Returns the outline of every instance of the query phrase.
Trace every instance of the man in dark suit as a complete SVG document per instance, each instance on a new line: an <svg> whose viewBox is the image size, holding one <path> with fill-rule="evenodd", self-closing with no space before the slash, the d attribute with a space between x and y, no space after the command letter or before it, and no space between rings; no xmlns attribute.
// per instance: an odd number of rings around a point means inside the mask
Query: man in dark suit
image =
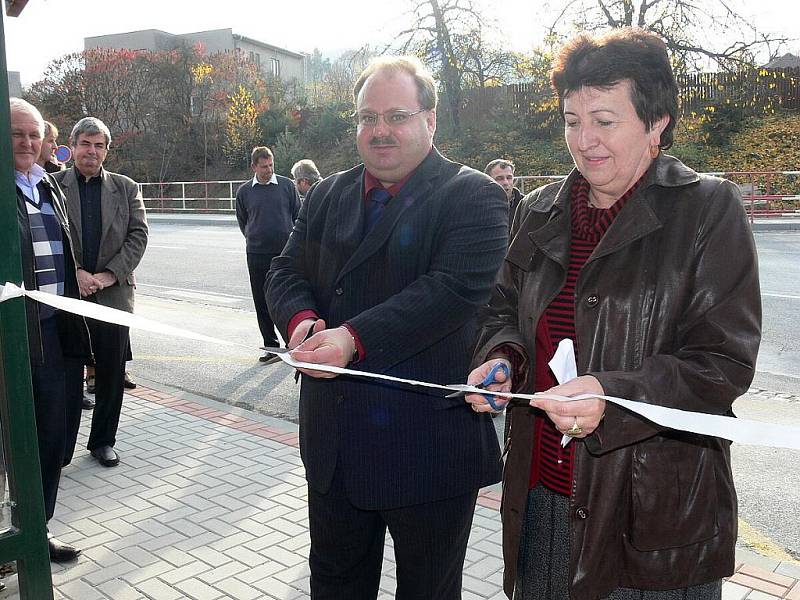
<svg viewBox="0 0 800 600"><path fill-rule="evenodd" d="M36 160L40 153L44 131L44 122L38 109L22 99L12 98L10 102L12 145L14 160L19 231L24 284L27 289L43 291L61 296L78 297L74 260L69 235L70 230L62 192ZM84 319L26 299L26 317L30 356L32 386L45 515L48 521L53 517L64 456L68 405L65 389L65 361L67 356L85 360L88 349L88 333ZM48 533L49 556L53 562L75 561L82 551L56 539ZM76 409L80 417L80 405Z"/></svg>
<svg viewBox="0 0 800 600"><path fill-rule="evenodd" d="M103 166L111 141L110 130L101 120L86 116L74 125L70 138L74 160L73 168L54 174L65 193L69 218L72 225L71 237L77 263L77 276L81 297L88 301L133 313L135 280L133 272L144 254L148 236L144 205L137 184L126 176L106 171ZM102 466L110 467L119 464L119 457L114 448L124 393L125 362L128 348L128 328L90 319L88 321L96 368L95 399L96 403L87 447ZM83 364L70 366L67 370L67 389L70 397L82 398ZM69 462L73 454L80 418L79 411L76 419L69 422L68 440L65 462Z"/></svg>
<svg viewBox="0 0 800 600"><path fill-rule="evenodd" d="M446 384L464 380L475 331L474 312L486 302L507 243L507 202L501 188L483 174L443 158L432 145L436 124L436 88L433 79L417 59L403 57L377 59L362 73L354 89L357 111L357 147L365 164L324 179L309 191L284 252L272 262L266 295L270 311L297 360L345 367ZM312 598L377 598L386 528L394 539L399 599L460 599L462 569L478 488L500 480L499 448L490 418L474 413L462 403L425 388L400 386L305 369L300 397L300 447L309 486L310 565ZM301 344L310 329L315 334Z"/></svg>
<svg viewBox="0 0 800 600"><path fill-rule="evenodd" d="M484 172L501 185L506 193L508 199L509 211L509 230L518 206L523 196L519 189L513 185L515 164L509 160L503 159L496 159L489 162L486 166Z"/></svg>

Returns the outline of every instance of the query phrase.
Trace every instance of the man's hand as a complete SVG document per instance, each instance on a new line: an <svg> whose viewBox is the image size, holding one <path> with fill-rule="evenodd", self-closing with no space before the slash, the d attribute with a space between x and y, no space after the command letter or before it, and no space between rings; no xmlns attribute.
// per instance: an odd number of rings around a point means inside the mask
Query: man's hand
<svg viewBox="0 0 800 600"><path fill-rule="evenodd" d="M110 271L107 270L102 272L95 274L95 278L100 284L100 290L111 286L117 283L117 279L115 275Z"/></svg>
<svg viewBox="0 0 800 600"><path fill-rule="evenodd" d="M302 321L297 325L291 336L287 346L290 350L296 348L307 336L309 331L313 326L315 334L325 329L325 320L309 318Z"/></svg>
<svg viewBox="0 0 800 600"><path fill-rule="evenodd" d="M599 398L571 401L561 401L543 398L531 400L530 405L545 411L558 430L575 438L587 437L597 428L605 413L606 401ZM595 377L588 375L584 375L571 380L565 383L546 390L543 394L551 394L563 396L575 396L587 394L605 395L603 387ZM566 433L575 425L582 430L579 434Z"/></svg>
<svg viewBox="0 0 800 600"><path fill-rule="evenodd" d="M102 282L95 276L83 269L78 268L76 273L80 296L85 298L95 293L99 290L103 288Z"/></svg>
<svg viewBox="0 0 800 600"><path fill-rule="evenodd" d="M467 385L475 385L479 384L484 380L495 365L499 362L503 362L511 369L509 361L501 359L491 359L473 370L469 375L467 381ZM472 393L465 394L465 401L471 405L474 412L497 412L491 406L482 394ZM510 376L506 377L504 372L500 370L495 375L495 382L486 386L486 389L497 391L510 392L512 387L512 381ZM503 405L509 401L498 396L495 401L499 405Z"/></svg>
<svg viewBox="0 0 800 600"><path fill-rule="evenodd" d="M345 327L339 327L332 329L325 329L326 325L323 319L318 319L314 325L314 335L309 339L295 347L291 354L292 358L298 361L317 364L322 364L340 367L344 367L351 362L355 351L355 345L352 335ZM302 373L317 378L334 378L338 374L308 369L297 369ZM304 336L300 334L301 328L307 333L308 326L302 327L309 319L300 323L293 334L290 342L295 341L295 336L300 335L300 340Z"/></svg>

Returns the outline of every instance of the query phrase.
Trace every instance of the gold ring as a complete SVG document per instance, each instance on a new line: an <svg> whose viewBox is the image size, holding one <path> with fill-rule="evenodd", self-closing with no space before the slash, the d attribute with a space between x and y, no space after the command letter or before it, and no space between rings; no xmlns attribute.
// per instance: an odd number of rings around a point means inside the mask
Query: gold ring
<svg viewBox="0 0 800 600"><path fill-rule="evenodd" d="M571 436L579 435L583 433L583 429L578 425L577 416L574 417L574 422L571 428L565 431L564 430L564 434Z"/></svg>

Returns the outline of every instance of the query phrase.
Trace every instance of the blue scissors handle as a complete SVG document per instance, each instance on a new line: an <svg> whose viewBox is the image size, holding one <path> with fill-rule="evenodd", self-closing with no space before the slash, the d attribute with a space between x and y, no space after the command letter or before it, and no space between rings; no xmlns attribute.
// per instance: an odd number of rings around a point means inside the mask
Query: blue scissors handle
<svg viewBox="0 0 800 600"><path fill-rule="evenodd" d="M495 375L501 371L505 374L507 380L510 375L510 371L509 368L505 362L497 362L492 368L478 387L485 387L495 382ZM494 395L482 394L494 411L503 411L507 403L497 404L498 397Z"/></svg>

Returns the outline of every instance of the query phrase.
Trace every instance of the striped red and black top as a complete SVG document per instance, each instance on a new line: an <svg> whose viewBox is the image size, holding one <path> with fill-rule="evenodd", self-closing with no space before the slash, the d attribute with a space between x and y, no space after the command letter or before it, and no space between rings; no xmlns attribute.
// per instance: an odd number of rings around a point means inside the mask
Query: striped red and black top
<svg viewBox="0 0 800 600"><path fill-rule="evenodd" d="M614 205L607 209L597 209L589 205L589 183L580 176L571 187L571 230L570 257L566 281L560 292L547 308L538 323L536 335L536 368L535 391L543 391L558 384L547 364L551 360L560 341L569 337L575 344L576 355L580 352L576 339L574 303L576 286L581 270L600 241L641 181L637 181ZM556 492L566 495L571 494L574 442L562 448L561 444L562 434L548 418L539 418L536 423L530 481L531 489L538 483Z"/></svg>

